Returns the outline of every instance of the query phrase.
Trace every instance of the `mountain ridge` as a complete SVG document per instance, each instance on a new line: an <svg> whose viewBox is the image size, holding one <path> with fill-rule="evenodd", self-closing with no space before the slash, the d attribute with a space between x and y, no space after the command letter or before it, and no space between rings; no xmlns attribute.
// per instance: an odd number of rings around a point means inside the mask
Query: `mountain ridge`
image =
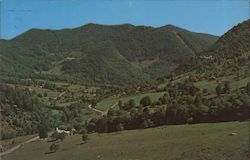
<svg viewBox="0 0 250 160"><path fill-rule="evenodd" d="M215 54L225 57L223 58L230 57L234 57L236 53L238 55L239 55L245 52L250 51L250 38L249 40L250 34L250 19L238 24L232 28L222 36L221 36L215 44L208 49L208 54L217 55Z"/></svg>
<svg viewBox="0 0 250 160"><path fill-rule="evenodd" d="M101 25L92 23L73 29L50 30L32 29L10 40L0 44L0 55L6 58L1 58L2 60L7 59L14 62L4 62L19 73L21 68L29 73L38 72L51 73L50 70L60 61L65 61L68 56L73 61L62 63L62 66L56 68L63 68L62 74L68 74L69 78L72 71L68 68L82 68L81 65L72 62L78 62L78 58L81 62L85 62L86 54L92 52L96 59L102 54L102 50L97 48L108 48L112 52L116 50L115 52L126 59L126 63L119 60L110 62L109 65L114 66L119 66L123 63L129 70L124 77L136 77L133 79L141 79L142 82L169 74L172 69L179 64L187 60L205 50L215 42L218 37L205 34L191 32L172 25L167 25L162 28L156 28L148 26L136 26L128 24L114 25ZM110 67L111 71L106 71L100 74L100 78L106 83L113 83L122 82L122 79L116 76L118 79L107 78L106 74L118 73L114 67ZM85 77L82 75L89 75L88 70L83 69L85 72L80 71L73 74L76 79L81 79L84 81L91 81L96 82L95 78L91 77ZM144 63L149 61L153 62L142 69L140 65L136 66L141 69L136 69L134 65ZM0 72L11 72L5 66ZM141 73L137 75L132 74L135 70ZM88 69L94 71L96 66L88 65L93 67ZM141 82L130 82L127 84L137 84ZM99 61L101 63L105 61Z"/></svg>

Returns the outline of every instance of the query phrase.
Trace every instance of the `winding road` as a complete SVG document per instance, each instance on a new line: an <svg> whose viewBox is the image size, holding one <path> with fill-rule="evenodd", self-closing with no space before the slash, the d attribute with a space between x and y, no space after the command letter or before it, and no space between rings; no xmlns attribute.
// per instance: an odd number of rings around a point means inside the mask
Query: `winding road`
<svg viewBox="0 0 250 160"><path fill-rule="evenodd" d="M96 112L101 113L101 115L104 115L104 111L98 110L100 109L93 108L91 104L87 106L89 107L87 108L91 109Z"/></svg>
<svg viewBox="0 0 250 160"><path fill-rule="evenodd" d="M119 101L119 100L114 103L114 104L104 111L94 108L93 108L91 104L87 106L89 107L88 108L93 110L94 111L99 113L103 116L107 115L109 110L114 108L118 105Z"/></svg>

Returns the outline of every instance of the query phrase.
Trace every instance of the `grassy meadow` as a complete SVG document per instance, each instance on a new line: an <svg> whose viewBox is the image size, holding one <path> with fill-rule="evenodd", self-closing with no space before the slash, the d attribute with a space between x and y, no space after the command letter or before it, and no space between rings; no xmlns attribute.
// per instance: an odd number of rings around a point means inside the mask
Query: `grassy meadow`
<svg viewBox="0 0 250 160"><path fill-rule="evenodd" d="M27 135L25 136L20 136L12 139L0 140L0 144L6 149L8 149L15 146L16 145L28 140L32 138L38 136L36 135Z"/></svg>
<svg viewBox="0 0 250 160"><path fill-rule="evenodd" d="M88 160L93 160L97 159L106 160L183 160L181 159L190 160L248 160L249 156L249 122L228 122L226 123L213 123L189 125L185 125L165 126L140 130L134 130L111 133L99 134L95 133L89 135L89 141L86 143L82 143L80 135L68 136L65 140L56 142L59 146L58 152L54 153L49 153L49 146L53 143L46 140L42 140L25 145L16 151L8 155L2 157L2 160L34 160L34 158L37 160L53 160L57 159L64 160L77 160L81 159ZM237 133L233 137L229 133Z"/></svg>

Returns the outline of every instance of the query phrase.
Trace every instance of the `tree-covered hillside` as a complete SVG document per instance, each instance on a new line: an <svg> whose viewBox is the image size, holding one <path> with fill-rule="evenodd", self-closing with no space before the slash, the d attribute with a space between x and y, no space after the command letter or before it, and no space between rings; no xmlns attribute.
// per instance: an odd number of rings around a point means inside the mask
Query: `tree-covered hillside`
<svg viewBox="0 0 250 160"><path fill-rule="evenodd" d="M149 80L169 74L177 65L186 61L192 57L205 50L217 40L216 36L191 32L171 25L167 25L163 27L157 28L142 26L134 26L129 24L108 26L93 24L89 24L75 29L49 30L32 29L13 39L8 41L3 39L0 43L0 70L1 74L14 76L18 74L31 76L35 74L43 74L64 77L62 76L70 77L71 79L87 83L117 84L122 85L135 84L139 84Z"/></svg>
<svg viewBox="0 0 250 160"><path fill-rule="evenodd" d="M237 80L241 76L245 77L249 77L249 73L250 45L250 41L249 39L250 35L250 31L249 27L250 23L250 19L239 24L231 29L221 37L218 40L209 50L204 53L213 57L209 60L202 59L204 60L199 61L199 66L202 66L200 67L195 70L201 73L208 73L211 75L220 76L233 75Z"/></svg>
<svg viewBox="0 0 250 160"><path fill-rule="evenodd" d="M54 125L56 118L52 116L51 110L50 110L42 103L38 99L29 89L23 90L17 87L11 87L7 85L0 84L0 107L1 113L0 111L1 120L0 139L8 139L13 137L18 136L37 133L41 124L48 129L47 130Z"/></svg>
<svg viewBox="0 0 250 160"><path fill-rule="evenodd" d="M217 57L222 58L231 58L235 57L240 56L245 53L250 51L250 19L249 19L245 21L241 23L240 23L231 29L226 33L218 39L218 41L207 51L208 55L209 53Z"/></svg>
<svg viewBox="0 0 250 160"><path fill-rule="evenodd" d="M209 49L203 52L198 55L193 59L187 63L182 64L175 70L178 74L187 72L188 71L195 71L199 77L203 77L208 79L212 77L232 76L236 79L240 79L240 77L249 77L249 73L250 45L250 31L249 27L250 23L250 19L245 21L235 26L218 39Z"/></svg>

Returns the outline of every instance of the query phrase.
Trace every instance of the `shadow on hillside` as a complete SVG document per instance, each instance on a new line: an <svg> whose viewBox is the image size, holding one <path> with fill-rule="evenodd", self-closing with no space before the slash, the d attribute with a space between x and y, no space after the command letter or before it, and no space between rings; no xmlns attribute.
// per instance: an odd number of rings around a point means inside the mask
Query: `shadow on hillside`
<svg viewBox="0 0 250 160"><path fill-rule="evenodd" d="M45 154L51 154L56 152L49 151L44 153Z"/></svg>
<svg viewBox="0 0 250 160"><path fill-rule="evenodd" d="M46 142L54 142L58 140L55 139L51 139L53 140L49 140Z"/></svg>
<svg viewBox="0 0 250 160"><path fill-rule="evenodd" d="M58 143L61 142L57 139L51 139L46 141L49 143L52 142Z"/></svg>
<svg viewBox="0 0 250 160"><path fill-rule="evenodd" d="M84 142L76 144L77 145L82 145L87 143L88 142Z"/></svg>

